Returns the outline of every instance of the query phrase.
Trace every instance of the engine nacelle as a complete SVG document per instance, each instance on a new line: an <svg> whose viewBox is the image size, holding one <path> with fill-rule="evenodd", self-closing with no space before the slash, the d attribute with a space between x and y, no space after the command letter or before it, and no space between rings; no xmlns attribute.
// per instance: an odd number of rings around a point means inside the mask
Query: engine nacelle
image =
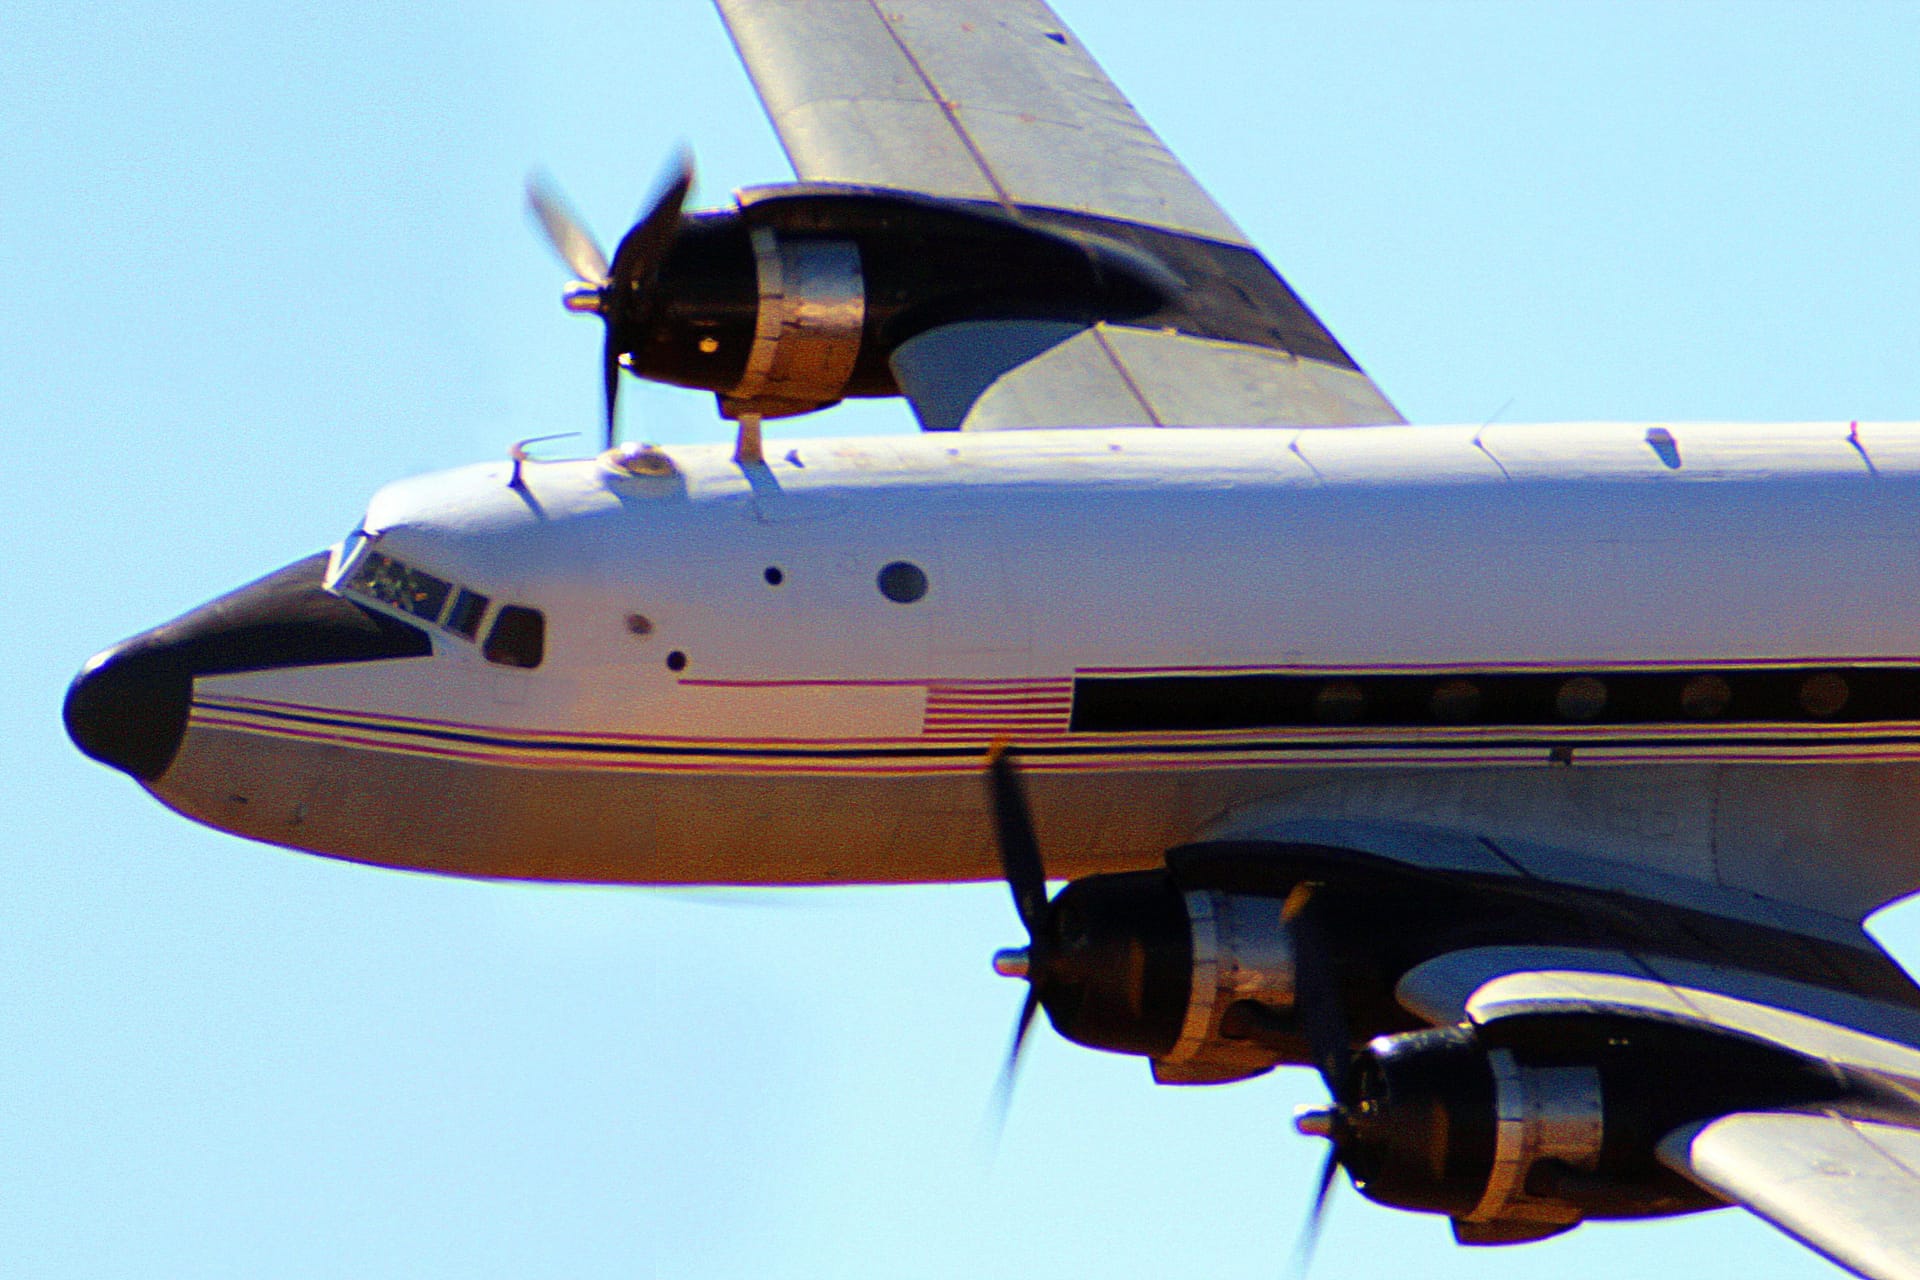
<svg viewBox="0 0 1920 1280"><path fill-rule="evenodd" d="M837 402L847 394L862 346L866 314L866 298L859 245L848 240L784 237L761 226L751 232L758 293L755 328L740 381L720 398L729 417L752 411L768 417L804 412Z"/></svg>
<svg viewBox="0 0 1920 1280"><path fill-rule="evenodd" d="M1156 1078L1164 1083L1217 1083L1260 1074L1281 1063L1308 1061L1306 1045L1293 1028L1295 973L1294 944L1278 898L1201 890L1183 892L1164 871L1090 877L1067 885L1053 902L1040 962L1032 973L1049 1018L1062 1036L1089 1047L1152 1057Z"/></svg>
<svg viewBox="0 0 1920 1280"><path fill-rule="evenodd" d="M1753 1042L1675 1026L1617 1018L1561 1015L1521 1019L1484 1030L1466 1024L1379 1038L1355 1060L1350 1102L1332 1115L1330 1135L1358 1190L1381 1204L1450 1216L1462 1243L1495 1244L1536 1239L1568 1229L1584 1219L1660 1216L1718 1207L1721 1202L1658 1163L1654 1153L1660 1139L1685 1123L1752 1106L1779 1107L1829 1100L1844 1092L1839 1078L1817 1064Z"/></svg>
<svg viewBox="0 0 1920 1280"><path fill-rule="evenodd" d="M1304 1131L1331 1138L1359 1190L1378 1203L1449 1216L1462 1243L1510 1243L1553 1235L1586 1219L1659 1216L1717 1208L1721 1202L1658 1162L1658 1142L1686 1124L1735 1111L1862 1100L1864 1087L1831 1067L1763 1043L1707 1029L1621 1015L1544 1014L1379 1035L1355 1056L1338 1107L1301 1123ZM1090 1048L1149 1056L1162 1083L1218 1083L1313 1059L1295 1010L1301 939L1280 896L1184 887L1162 871L1093 876L1071 883L1051 901L1024 968L1057 1032ZM1361 1025L1393 1026L1385 1011L1365 1004L1376 947L1347 940L1345 968L1364 976L1347 995Z"/></svg>
<svg viewBox="0 0 1920 1280"><path fill-rule="evenodd" d="M613 338L623 366L640 377L717 393L726 414L775 417L824 407L846 397L899 395L890 357L901 344L926 331L955 321L993 319L1109 320L1174 325L1207 335L1275 341L1257 318L1274 307L1264 266L1246 251L1216 247L1201 265L1235 279L1246 275L1247 312L1187 317L1178 305L1186 286L1161 257L1198 251L1164 233L1039 211L1015 216L997 207L875 189L802 185L743 191L736 209L685 215L639 315Z"/></svg>

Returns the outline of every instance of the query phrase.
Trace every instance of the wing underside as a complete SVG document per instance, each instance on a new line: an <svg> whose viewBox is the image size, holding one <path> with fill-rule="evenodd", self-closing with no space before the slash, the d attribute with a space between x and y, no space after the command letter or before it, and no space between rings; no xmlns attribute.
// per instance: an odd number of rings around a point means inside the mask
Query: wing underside
<svg viewBox="0 0 1920 1280"><path fill-rule="evenodd" d="M1874 1280L1920 1280L1920 1132L1903 1126L1851 1118L1838 1113L1749 1112L1733 1114L1671 1134L1657 1149L1662 1162L1704 1188L1744 1207L1848 1270Z"/></svg>
<svg viewBox="0 0 1920 1280"><path fill-rule="evenodd" d="M980 316L923 335L892 359L900 387L927 428L999 429L1044 426L1340 426L1403 422L1392 405L1143 120L1058 17L1038 0L715 0L797 175L804 181L915 193L961 204L993 207L1013 218L1094 240L1142 246L1172 287L1164 313L1145 325L1084 315L1062 329L1055 318Z"/></svg>
<svg viewBox="0 0 1920 1280"><path fill-rule="evenodd" d="M1698 1029L1725 1047L1723 1061L1712 1052L1671 1069L1711 1083L1724 1071L1723 1096L1738 1097L1744 1087L1735 1063L1746 1045L1786 1055L1834 1081L1830 1103L1757 1110L1732 1102L1727 1112L1682 1125L1664 1136L1653 1149L1658 1162L1722 1200L1741 1206L1854 1274L1873 1280L1920 1280L1920 1049L1912 1048L1913 1013L1778 982L1765 999L1747 974L1695 968L1696 986L1654 977L1577 968L1511 972L1483 983L1466 1002L1464 1012L1479 1027L1521 1026L1532 1020L1595 1016Z"/></svg>
<svg viewBox="0 0 1920 1280"><path fill-rule="evenodd" d="M718 0L720 10L796 173L802 180L890 187L958 200L991 200L1007 208L1050 207L1159 227L1230 244L1246 244L1243 234L1162 143L1054 13L1036 0L788 0Z"/></svg>

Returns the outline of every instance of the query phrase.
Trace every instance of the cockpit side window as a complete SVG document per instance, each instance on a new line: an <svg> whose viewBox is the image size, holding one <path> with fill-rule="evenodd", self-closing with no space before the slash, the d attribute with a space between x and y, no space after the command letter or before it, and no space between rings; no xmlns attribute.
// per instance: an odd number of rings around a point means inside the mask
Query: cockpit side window
<svg viewBox="0 0 1920 1280"><path fill-rule="evenodd" d="M474 640L489 602L487 597L463 587L458 590L443 624L448 630L470 641Z"/></svg>
<svg viewBox="0 0 1920 1280"><path fill-rule="evenodd" d="M500 609L483 646L483 653L488 661L501 665L529 669L538 667L544 658L544 615L537 609L516 605L506 605Z"/></svg>

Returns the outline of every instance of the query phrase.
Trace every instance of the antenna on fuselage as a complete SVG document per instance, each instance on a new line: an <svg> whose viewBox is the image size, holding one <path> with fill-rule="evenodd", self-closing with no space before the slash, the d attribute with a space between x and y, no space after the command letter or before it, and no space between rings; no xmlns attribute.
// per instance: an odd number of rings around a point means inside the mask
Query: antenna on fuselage
<svg viewBox="0 0 1920 1280"><path fill-rule="evenodd" d="M509 455L512 464L508 484L508 488L519 489L524 488L522 473L523 464L531 459L526 448L531 445L561 439L577 437L580 432L567 432L523 439L510 446Z"/></svg>

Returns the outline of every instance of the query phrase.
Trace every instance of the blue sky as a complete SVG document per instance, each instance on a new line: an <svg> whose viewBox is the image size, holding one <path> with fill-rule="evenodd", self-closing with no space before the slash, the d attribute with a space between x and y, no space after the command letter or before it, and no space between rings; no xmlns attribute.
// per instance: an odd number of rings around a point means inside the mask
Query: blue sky
<svg viewBox="0 0 1920 1280"><path fill-rule="evenodd" d="M563 274L525 223L518 185L536 162L553 170L609 243L637 210L670 146L687 139L701 162L700 202L789 174L713 13L697 0L621 4L10 5L0 29L0 456L16 539L0 566L8 629L0 784L0 1273L25 1276L1278 1276L1322 1152L1288 1128L1291 1106L1319 1095L1304 1071L1218 1090L1154 1089L1143 1065L1039 1037L995 1165L980 1158L977 1127L1021 992L986 965L1019 931L998 886L704 896L463 883L352 867L247 844L189 825L69 747L57 721L65 681L90 652L337 538L386 479L499 454L516 438L595 426L597 327L559 309ZM1420 421L1920 418L1920 198L1911 163L1920 122L1920 7L1891 5L1061 3L1058 7L1154 124L1411 418ZM1342 1190L1313 1274L1332 1280L1392 1265L1428 1276L1824 1276L1832 1270L1740 1214L1596 1229L1519 1250L1457 1251L1442 1220L1393 1214ZM670 442L718 436L710 399L628 383L628 434ZM772 424L769 438L911 428L897 404ZM1903 960L1920 963L1920 914L1895 909L1880 929Z"/></svg>

